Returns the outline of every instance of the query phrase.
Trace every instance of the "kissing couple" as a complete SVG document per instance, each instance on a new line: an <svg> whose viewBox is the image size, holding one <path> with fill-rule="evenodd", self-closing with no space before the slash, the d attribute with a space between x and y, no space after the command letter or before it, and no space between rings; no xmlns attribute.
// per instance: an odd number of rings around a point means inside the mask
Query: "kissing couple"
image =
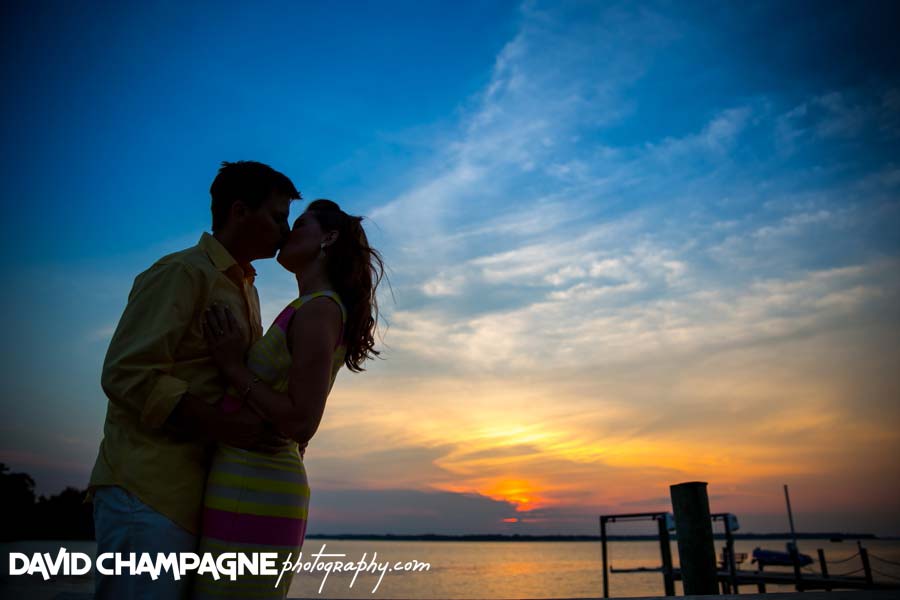
<svg viewBox="0 0 900 600"><path fill-rule="evenodd" d="M359 216L348 215L332 200L314 200L290 227L288 221L291 201L302 198L287 176L258 161L223 162L211 186L212 234L203 233L197 245L163 257L136 278L103 363L102 386L108 400L103 436L90 481L98 556L103 553L171 553L277 552L280 558L300 552L306 529L310 491L303 462L304 450L320 425L328 396L341 366L359 373L364 362L380 354L373 346L378 316L376 289L383 275L382 257L369 244ZM276 577L246 576L234 582L205 575L177 580L165 571L155 582L149 575L103 575L95 571L95 598L286 598L291 581L290 572L275 586ZM297 294L263 334L253 261L277 256L278 262L297 277Z"/></svg>

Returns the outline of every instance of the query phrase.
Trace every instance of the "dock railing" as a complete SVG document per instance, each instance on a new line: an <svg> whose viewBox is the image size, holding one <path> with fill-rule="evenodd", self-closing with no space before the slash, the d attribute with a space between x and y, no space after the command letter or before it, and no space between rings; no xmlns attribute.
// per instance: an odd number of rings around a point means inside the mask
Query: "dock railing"
<svg viewBox="0 0 900 600"><path fill-rule="evenodd" d="M674 514L666 512L653 512L604 515L599 516L602 551L603 598L609 598L609 577L611 573L661 572L665 596L675 596L675 581L682 580L685 596L720 594L719 585L723 594L739 594L739 585L756 585L758 594L766 594L766 584L793 585L798 592L814 590L900 590L900 577L872 568L870 558L886 565L900 566L900 563L872 555L858 540L859 551L852 556L830 562L833 566L859 557L861 565L858 569L844 573L830 574L823 550L817 549L821 572L817 573L809 567L801 567L796 545L789 544L793 561L793 572L765 571L762 563L756 571L738 569L734 549L734 531L738 528L736 515L729 513L709 513L705 482L690 482L672 486ZM653 520L657 522L662 566L613 569L609 563L607 527L611 522ZM724 522L725 543L722 565L717 564L712 524L716 519ZM670 531L674 531L678 543L680 568L673 568L670 543ZM873 573L880 575L884 580L875 582ZM861 571L863 576L853 577Z"/></svg>
<svg viewBox="0 0 900 600"><path fill-rule="evenodd" d="M609 598L609 577L610 571L608 558L607 539L607 524L614 522L644 520L656 520L658 527L658 535L662 566L657 568L620 569L615 572L633 572L653 570L657 570L662 572L665 596L675 596L674 574L671 551L669 531L675 528L674 519L671 513L665 512L647 512L645 513L632 513L609 515L603 515L599 517L600 522L602 557L603 579L603 598Z"/></svg>

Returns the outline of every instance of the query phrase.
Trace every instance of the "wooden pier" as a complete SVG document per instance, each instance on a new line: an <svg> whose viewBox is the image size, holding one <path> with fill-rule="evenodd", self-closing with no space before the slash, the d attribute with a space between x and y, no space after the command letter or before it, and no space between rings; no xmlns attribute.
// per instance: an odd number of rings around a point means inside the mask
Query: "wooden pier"
<svg viewBox="0 0 900 600"><path fill-rule="evenodd" d="M873 590L841 590L829 592L784 592L761 594L757 593L743 594L703 595L687 595L678 597L687 600L897 600L900 596L897 592ZM668 600L668 596L644 596L642 597L621 597L621 600ZM553 600L602 600L598 598L566 598Z"/></svg>
<svg viewBox="0 0 900 600"><path fill-rule="evenodd" d="M631 513L627 514L601 516L601 532L603 580L603 598L609 598L608 575L615 573L636 573L659 572L662 576L665 597L675 596L674 581L683 581L683 571L672 564L669 529L672 519L667 513ZM731 555L734 540L728 522L727 513L711 514L713 520L721 519L726 522L726 545L723 552L723 560L714 574L721 595L739 595L745 599L748 594L739 594L740 586L754 586L759 594L766 593L766 584L794 586L798 592L821 590L828 592L832 590L877 590L893 591L893 598L900 600L900 585L895 582L874 581L866 548L860 546L859 555L865 574L860 577L829 575L823 551L819 550L821 573L808 572L795 567L794 572L738 569ZM657 520L659 529L659 537L662 566L618 569L608 566L609 559L607 547L606 532L608 522L638 520Z"/></svg>
<svg viewBox="0 0 900 600"><path fill-rule="evenodd" d="M897 600L900 596L896 591L872 590L838 590L829 592L781 592L761 594L757 593L742 594L704 595L679 596L685 600ZM93 600L93 595L85 593L61 592L48 597L52 600ZM667 596L622 597L622 600L669 600ZM560 598L550 600L603 600L599 598ZM288 598L288 600L304 600L299 598ZM520 598L510 600L529 600ZM445 600L454 600L450 597Z"/></svg>
<svg viewBox="0 0 900 600"><path fill-rule="evenodd" d="M770 584L794 586L800 585L801 591L812 590L840 589L847 590L892 590L895 598L900 599L900 588L895 584L874 581L869 582L863 577L824 577L816 574L804 573L799 584L794 574L785 572L739 570L733 575L728 571L717 571L718 580L723 589L728 589L734 580L739 585L748 585L757 586L757 593L766 593L765 585ZM677 581L681 580L681 571L676 567L673 571L673 578ZM730 594L724 593L721 595L739 595L745 599L748 594ZM771 599L772 594L765 596Z"/></svg>
<svg viewBox="0 0 900 600"><path fill-rule="evenodd" d="M696 594L741 598L753 597L757 594L739 594L741 586L755 586L758 594L766 594L766 584L793 586L808 599L813 598L807 592L820 590L828 594L827 598L838 598L832 590L877 592L884 593L884 598L900 599L900 581L875 581L868 551L858 541L859 549L857 554L833 563L845 562L858 556L862 566L849 573L830 575L823 549L818 549L820 573L805 571L801 568L795 543L789 546L793 563L793 572L764 570L765 564L755 571L738 569L738 563L746 558L746 554L734 552L734 532L737 528L737 518L729 513L709 513L704 482L693 482L671 487L689 491L676 503L672 494L677 518L666 512L631 513L600 516L600 525L602 552L603 598L609 598L609 575L613 573L658 572L662 574L664 595L659 598L675 596L675 581L681 581L686 598ZM607 545L607 523L633 520L652 520L657 522L662 566L656 567L643 567L615 569L610 566ZM682 511L679 526L690 532L686 540L679 540L679 554L681 566L694 566L690 571L674 567L670 547L671 531L675 530L680 505ZM726 544L722 553L721 562L717 564L711 525L716 519L724 522ZM861 576L849 576L860 571L865 573ZM765 595L768 600L778 593ZM872 556L887 563L892 562ZM868 596L852 596L863 599Z"/></svg>

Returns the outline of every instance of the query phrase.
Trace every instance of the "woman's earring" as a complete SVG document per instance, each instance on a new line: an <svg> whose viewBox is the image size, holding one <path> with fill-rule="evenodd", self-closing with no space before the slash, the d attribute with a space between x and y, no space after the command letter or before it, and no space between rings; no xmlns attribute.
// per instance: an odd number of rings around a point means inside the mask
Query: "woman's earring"
<svg viewBox="0 0 900 600"><path fill-rule="evenodd" d="M318 257L319 259L323 259L325 256L324 247L325 249L325 244L323 241L320 245L320 253Z"/></svg>

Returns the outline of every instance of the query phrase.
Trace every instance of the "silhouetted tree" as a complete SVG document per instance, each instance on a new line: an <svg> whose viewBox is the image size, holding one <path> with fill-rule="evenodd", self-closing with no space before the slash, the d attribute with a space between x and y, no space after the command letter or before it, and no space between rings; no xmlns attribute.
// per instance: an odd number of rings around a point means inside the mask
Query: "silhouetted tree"
<svg viewBox="0 0 900 600"><path fill-rule="evenodd" d="M42 496L35 505L35 518L34 536L39 539L69 540L78 539L94 539L94 530L91 504L85 504L86 491L80 491L72 487L67 487L59 494L46 498Z"/></svg>
<svg viewBox="0 0 900 600"><path fill-rule="evenodd" d="M7 541L25 538L32 522L35 502L34 481L27 473L10 473L8 467L0 462L0 524L0 540Z"/></svg>
<svg viewBox="0 0 900 600"><path fill-rule="evenodd" d="M0 463L0 541L10 541L26 539L52 539L56 540L93 539L92 505L83 503L87 492L68 487L60 493L49 497L42 496L35 502L34 481L27 473L11 473L5 464Z"/></svg>

